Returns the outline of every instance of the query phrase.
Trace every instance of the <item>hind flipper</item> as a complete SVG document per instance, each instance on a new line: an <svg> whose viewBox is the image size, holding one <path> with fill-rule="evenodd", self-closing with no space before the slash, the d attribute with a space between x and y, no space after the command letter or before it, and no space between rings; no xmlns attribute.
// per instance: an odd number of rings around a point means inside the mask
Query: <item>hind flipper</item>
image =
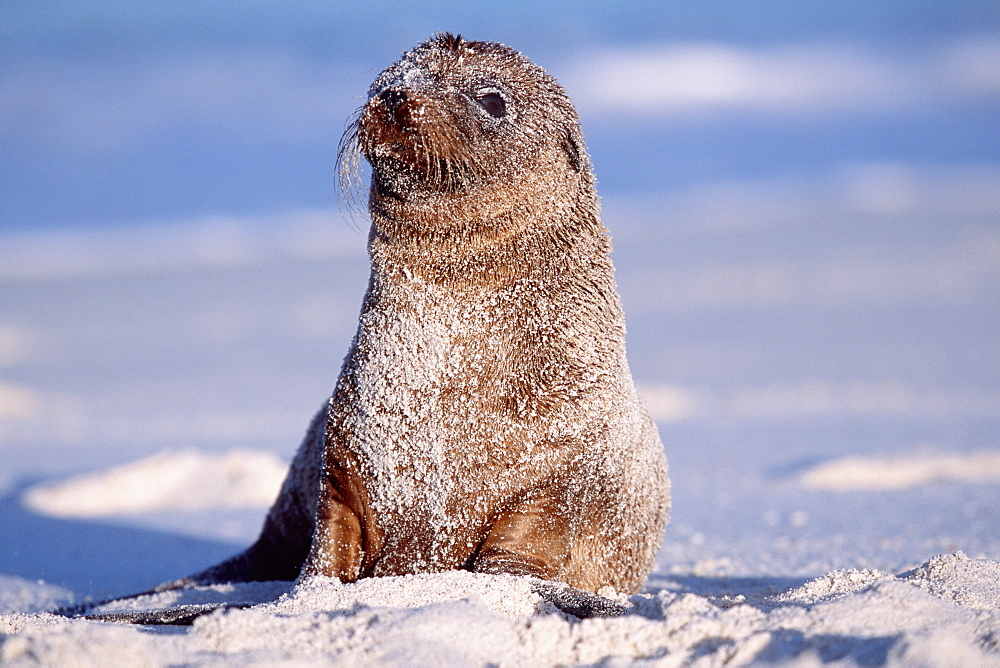
<svg viewBox="0 0 1000 668"><path fill-rule="evenodd" d="M81 616L87 620L143 625L166 625L187 626L192 624L195 619L219 610L245 609L258 604L250 602L229 602L227 603L193 604L176 606L162 610L144 610L86 614Z"/></svg>
<svg viewBox="0 0 1000 668"><path fill-rule="evenodd" d="M532 590L546 600L562 611L579 618L608 617L622 616L627 610L629 606L597 594L570 586L563 583L538 580L532 583Z"/></svg>

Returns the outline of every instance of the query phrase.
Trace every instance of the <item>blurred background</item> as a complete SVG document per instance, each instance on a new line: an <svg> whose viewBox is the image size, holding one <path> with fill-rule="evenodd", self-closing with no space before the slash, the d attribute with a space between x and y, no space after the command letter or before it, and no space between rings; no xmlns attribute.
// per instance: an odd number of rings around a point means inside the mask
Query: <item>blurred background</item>
<svg viewBox="0 0 1000 668"><path fill-rule="evenodd" d="M11 496L35 481L116 465L174 447L220 452L239 446L290 458L312 413L331 391L352 334L367 275L364 220L340 212L334 184L336 146L348 116L363 103L369 82L404 51L440 29L512 45L557 76L577 103L596 170L629 326L629 352L634 374L658 422L672 466L676 507L666 549L670 560L783 549L783 571L844 565L835 548L857 538L890 566L950 546L997 555L1000 515L994 487L951 481L904 496L814 496L788 481L815 463L846 456L925 457L998 451L1000 442L1000 5L990 0L890 0L885 2L711 1L436 2L35 2L8 0L0 4L0 490ZM262 510L257 511L226 540L252 539ZM173 530L218 537L221 528L190 522Z"/></svg>

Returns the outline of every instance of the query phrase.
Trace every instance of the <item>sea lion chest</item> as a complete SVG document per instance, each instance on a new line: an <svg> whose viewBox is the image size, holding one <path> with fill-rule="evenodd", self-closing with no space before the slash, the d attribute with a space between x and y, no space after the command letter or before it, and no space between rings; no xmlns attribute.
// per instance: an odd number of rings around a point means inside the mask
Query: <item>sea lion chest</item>
<svg viewBox="0 0 1000 668"><path fill-rule="evenodd" d="M342 382L348 385L350 415L344 416L346 436L339 445L357 466L370 510L369 519L384 540L376 575L460 567L481 541L491 517L530 483L540 432L518 416L510 398L520 373L513 339L522 322L512 305L524 301L510 290L458 289L402 274L387 282L373 277Z"/></svg>

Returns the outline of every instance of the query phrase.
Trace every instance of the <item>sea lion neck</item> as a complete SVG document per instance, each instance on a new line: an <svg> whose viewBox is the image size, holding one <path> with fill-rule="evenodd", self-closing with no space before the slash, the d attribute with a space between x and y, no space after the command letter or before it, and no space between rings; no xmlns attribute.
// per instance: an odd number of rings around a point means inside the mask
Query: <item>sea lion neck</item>
<svg viewBox="0 0 1000 668"><path fill-rule="evenodd" d="M608 256L611 244L599 219L597 198L590 173L564 172L564 179L555 179L547 169L526 169L517 182L490 192L459 196L447 194L421 201L402 201L373 192L369 202L372 226L368 243L374 271L393 273L398 270L427 281L455 285L497 285L520 279L544 280L545 276L563 274L579 257Z"/></svg>
<svg viewBox="0 0 1000 668"><path fill-rule="evenodd" d="M458 288L495 288L513 281L541 276L552 259L551 244L546 240L554 234L551 226L517 227L519 211L511 210L506 216L474 221L463 221L463 225L444 228L428 229L411 220L396 220L382 216L373 207L372 212L373 223L369 238L369 251L374 275L407 282L413 280ZM505 226L504 217L510 220Z"/></svg>

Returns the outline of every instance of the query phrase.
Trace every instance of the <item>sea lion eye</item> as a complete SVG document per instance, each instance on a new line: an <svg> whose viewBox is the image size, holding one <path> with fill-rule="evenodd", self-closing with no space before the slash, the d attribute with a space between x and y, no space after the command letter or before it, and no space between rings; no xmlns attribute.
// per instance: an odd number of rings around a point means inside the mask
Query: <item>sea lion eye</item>
<svg viewBox="0 0 1000 668"><path fill-rule="evenodd" d="M497 91L485 91L476 94L474 99L478 102L488 114L495 118L502 118L507 115L506 107L506 103L503 97Z"/></svg>

